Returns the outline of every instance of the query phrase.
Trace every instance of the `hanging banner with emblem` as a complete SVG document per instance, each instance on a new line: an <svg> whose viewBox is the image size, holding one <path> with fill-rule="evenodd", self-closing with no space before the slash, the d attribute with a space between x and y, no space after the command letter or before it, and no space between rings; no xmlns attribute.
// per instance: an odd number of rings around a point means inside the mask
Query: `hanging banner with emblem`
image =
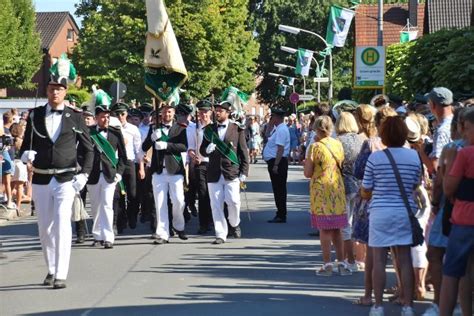
<svg viewBox="0 0 474 316"><path fill-rule="evenodd" d="M385 74L386 68L385 64L386 60L385 55L385 48L382 46L361 46L355 47L354 62L354 68L353 89L383 89L385 81Z"/></svg>

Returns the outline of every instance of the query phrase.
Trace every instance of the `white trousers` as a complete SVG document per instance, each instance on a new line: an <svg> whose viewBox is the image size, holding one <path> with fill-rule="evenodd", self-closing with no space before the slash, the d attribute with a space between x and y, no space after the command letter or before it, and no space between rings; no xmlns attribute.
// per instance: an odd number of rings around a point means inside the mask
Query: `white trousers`
<svg viewBox="0 0 474 316"><path fill-rule="evenodd" d="M68 273L71 251L72 231L71 224L72 206L75 193L75 189L72 186L72 180L61 184L53 177L48 185L32 184L32 196L37 214L39 235L46 264L48 268L48 273L53 275L57 279L66 280Z"/></svg>
<svg viewBox="0 0 474 316"><path fill-rule="evenodd" d="M172 215L173 217L172 222L173 228L179 231L183 231L185 228L185 222L183 212L185 206L184 193L184 177L181 175L170 175L165 168L161 174L154 173L152 177L153 193L155 202L156 216L157 220L156 235L164 240L168 240L170 235L169 229L168 202L167 197L169 193L172 204Z"/></svg>
<svg viewBox="0 0 474 316"><path fill-rule="evenodd" d="M91 210L93 217L93 225L92 232L95 240L105 241L113 243L114 242L113 219L114 218L113 201L116 186L117 182L109 183L107 182L101 173L98 183L93 185L87 185L89 195L90 195Z"/></svg>
<svg viewBox="0 0 474 316"><path fill-rule="evenodd" d="M226 240L228 232L228 228L224 212L224 201L228 207L228 216L229 224L233 227L240 225L240 182L238 178L231 181L228 181L221 175L218 182L208 183L208 188L216 236L218 238Z"/></svg>

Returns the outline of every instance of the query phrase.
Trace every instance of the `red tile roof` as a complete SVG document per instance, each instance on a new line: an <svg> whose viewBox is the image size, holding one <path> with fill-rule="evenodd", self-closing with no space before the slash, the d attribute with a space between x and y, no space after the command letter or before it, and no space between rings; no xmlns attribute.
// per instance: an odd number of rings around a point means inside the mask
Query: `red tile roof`
<svg viewBox="0 0 474 316"><path fill-rule="evenodd" d="M377 46L378 19L378 5L359 5L356 10L355 23L355 40L356 46ZM407 23L409 15L407 4L384 4L384 13L383 17L384 21L383 26L383 45L386 46L400 42L400 32ZM422 36L423 32L424 14L425 4L418 4L418 19L417 23L418 27L418 37Z"/></svg>

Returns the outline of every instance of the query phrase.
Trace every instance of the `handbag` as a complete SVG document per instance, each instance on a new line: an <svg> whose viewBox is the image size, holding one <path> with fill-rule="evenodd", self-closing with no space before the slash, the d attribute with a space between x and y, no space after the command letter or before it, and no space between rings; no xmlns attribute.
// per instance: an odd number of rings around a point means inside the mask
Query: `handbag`
<svg viewBox="0 0 474 316"><path fill-rule="evenodd" d="M393 170L399 189L408 213L409 218L411 226L412 236L412 240L413 242L411 246L413 247L424 244L424 240L423 231L419 223L411 209L405 189L403 185L399 171L392 155L388 149L384 149L383 152L385 153L389 160Z"/></svg>
<svg viewBox="0 0 474 316"><path fill-rule="evenodd" d="M83 201L79 193L76 193L74 197L72 209L71 221L77 222L78 221L84 220L89 218L89 216L87 213L86 209L85 209Z"/></svg>

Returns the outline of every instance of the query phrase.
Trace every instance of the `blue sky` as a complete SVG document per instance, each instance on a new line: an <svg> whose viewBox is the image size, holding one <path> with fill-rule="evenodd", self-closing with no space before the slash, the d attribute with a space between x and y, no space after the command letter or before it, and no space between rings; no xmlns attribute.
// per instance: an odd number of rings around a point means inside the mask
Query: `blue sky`
<svg viewBox="0 0 474 316"><path fill-rule="evenodd" d="M69 11L75 18L77 24L78 22L79 28L81 25L81 21L77 18L79 17L74 16L75 9L74 4L81 2L78 0L33 0L34 6L35 4L36 11L40 12L55 11Z"/></svg>

